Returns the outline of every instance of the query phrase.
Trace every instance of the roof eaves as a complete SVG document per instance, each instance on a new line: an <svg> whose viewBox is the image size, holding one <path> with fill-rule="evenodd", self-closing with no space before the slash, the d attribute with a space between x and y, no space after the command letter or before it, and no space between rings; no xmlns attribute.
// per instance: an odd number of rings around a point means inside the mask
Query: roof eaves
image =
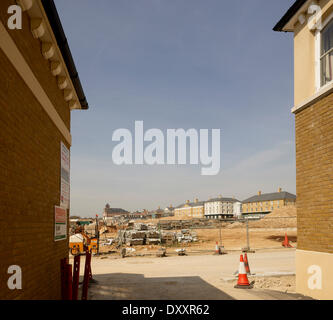
<svg viewBox="0 0 333 320"><path fill-rule="evenodd" d="M89 106L84 93L78 73L67 41L56 7L53 0L42 0L42 4L46 13L54 34L57 41L58 46L63 56L65 62L73 84L81 105L81 109L88 110Z"/></svg>
<svg viewBox="0 0 333 320"><path fill-rule="evenodd" d="M284 28L286 25L298 11L307 1L308 0L297 0L288 10L285 14L275 26L272 30L280 32L285 31Z"/></svg>

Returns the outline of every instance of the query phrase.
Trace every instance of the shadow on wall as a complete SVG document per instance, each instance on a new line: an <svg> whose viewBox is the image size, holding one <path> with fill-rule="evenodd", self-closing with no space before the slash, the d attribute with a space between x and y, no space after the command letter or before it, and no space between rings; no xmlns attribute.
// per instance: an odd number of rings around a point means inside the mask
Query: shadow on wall
<svg viewBox="0 0 333 320"><path fill-rule="evenodd" d="M98 282L89 286L89 299L94 300L181 300L234 300L234 298L206 282L199 277L180 277L146 278L141 274L129 274L117 273L115 274L110 274L94 275L93 278Z"/></svg>

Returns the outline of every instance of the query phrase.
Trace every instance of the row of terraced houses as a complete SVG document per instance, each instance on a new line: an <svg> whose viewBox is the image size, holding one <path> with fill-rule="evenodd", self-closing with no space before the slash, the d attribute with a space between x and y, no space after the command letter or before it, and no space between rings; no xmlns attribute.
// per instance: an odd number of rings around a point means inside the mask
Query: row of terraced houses
<svg viewBox="0 0 333 320"><path fill-rule="evenodd" d="M190 218L202 218L215 219L232 217L249 216L253 217L262 216L270 213L276 209L288 206L296 206L296 196L279 188L278 192L270 193L263 193L260 191L255 195L243 201L238 200L234 197L226 197L220 196L216 198L212 198L206 201L200 201L196 198L192 203L188 200L183 204L175 208L174 213L175 217Z"/></svg>

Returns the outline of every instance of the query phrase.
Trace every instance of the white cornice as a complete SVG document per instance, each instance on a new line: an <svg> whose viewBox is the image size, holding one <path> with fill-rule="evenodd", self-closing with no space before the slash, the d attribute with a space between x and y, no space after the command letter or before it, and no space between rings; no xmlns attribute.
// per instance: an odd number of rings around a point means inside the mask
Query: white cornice
<svg viewBox="0 0 333 320"><path fill-rule="evenodd" d="M42 4L40 0L17 0L17 2L27 14L29 16L32 35L41 42L41 55L50 62L50 73L57 78L59 90L65 91L63 93L64 100L70 109L82 109L80 102L65 63L60 49L59 48L55 37ZM69 98L69 92L72 92L70 100Z"/></svg>
<svg viewBox="0 0 333 320"><path fill-rule="evenodd" d="M285 26L284 25L283 31L289 32L293 32L295 28L295 25L301 21L299 20L301 20L307 16L307 8L311 5L309 4L316 2L313 0L307 0L303 5L289 21Z"/></svg>
<svg viewBox="0 0 333 320"><path fill-rule="evenodd" d="M291 112L297 114L295 113L299 112L312 105L321 99L322 99L327 96L333 92L333 83L329 83L331 84L326 85L315 94L301 103L301 104L296 106L292 108Z"/></svg>

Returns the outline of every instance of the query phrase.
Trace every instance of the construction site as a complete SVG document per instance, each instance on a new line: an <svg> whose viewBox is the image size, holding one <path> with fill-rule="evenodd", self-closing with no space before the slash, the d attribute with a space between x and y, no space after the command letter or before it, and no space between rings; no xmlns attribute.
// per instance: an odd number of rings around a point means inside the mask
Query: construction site
<svg viewBox="0 0 333 320"><path fill-rule="evenodd" d="M91 266L93 282L87 290L87 298L92 299L178 299L193 299L193 288L197 294L197 299L218 299L224 297L232 299L304 299L305 297L296 294L295 266L293 261L297 244L296 212L294 207L275 210L264 218L252 220L248 219L229 219L219 220L197 219L183 220L173 217L132 221L126 219L116 222L106 222L97 219L91 224L77 227L77 223L72 224L70 242L70 263L74 263L75 256L83 254L86 249L91 253ZM245 260L246 274L249 288L253 289L252 293L241 293L236 289L239 279L240 254ZM207 286L207 292L203 290L205 281ZM81 276L86 272L81 266Z"/></svg>
<svg viewBox="0 0 333 320"><path fill-rule="evenodd" d="M123 1L24 0L0 0L0 227L1 239L0 262L0 300L333 300L333 161L333 0L230 1L169 1L165 0Z"/></svg>

